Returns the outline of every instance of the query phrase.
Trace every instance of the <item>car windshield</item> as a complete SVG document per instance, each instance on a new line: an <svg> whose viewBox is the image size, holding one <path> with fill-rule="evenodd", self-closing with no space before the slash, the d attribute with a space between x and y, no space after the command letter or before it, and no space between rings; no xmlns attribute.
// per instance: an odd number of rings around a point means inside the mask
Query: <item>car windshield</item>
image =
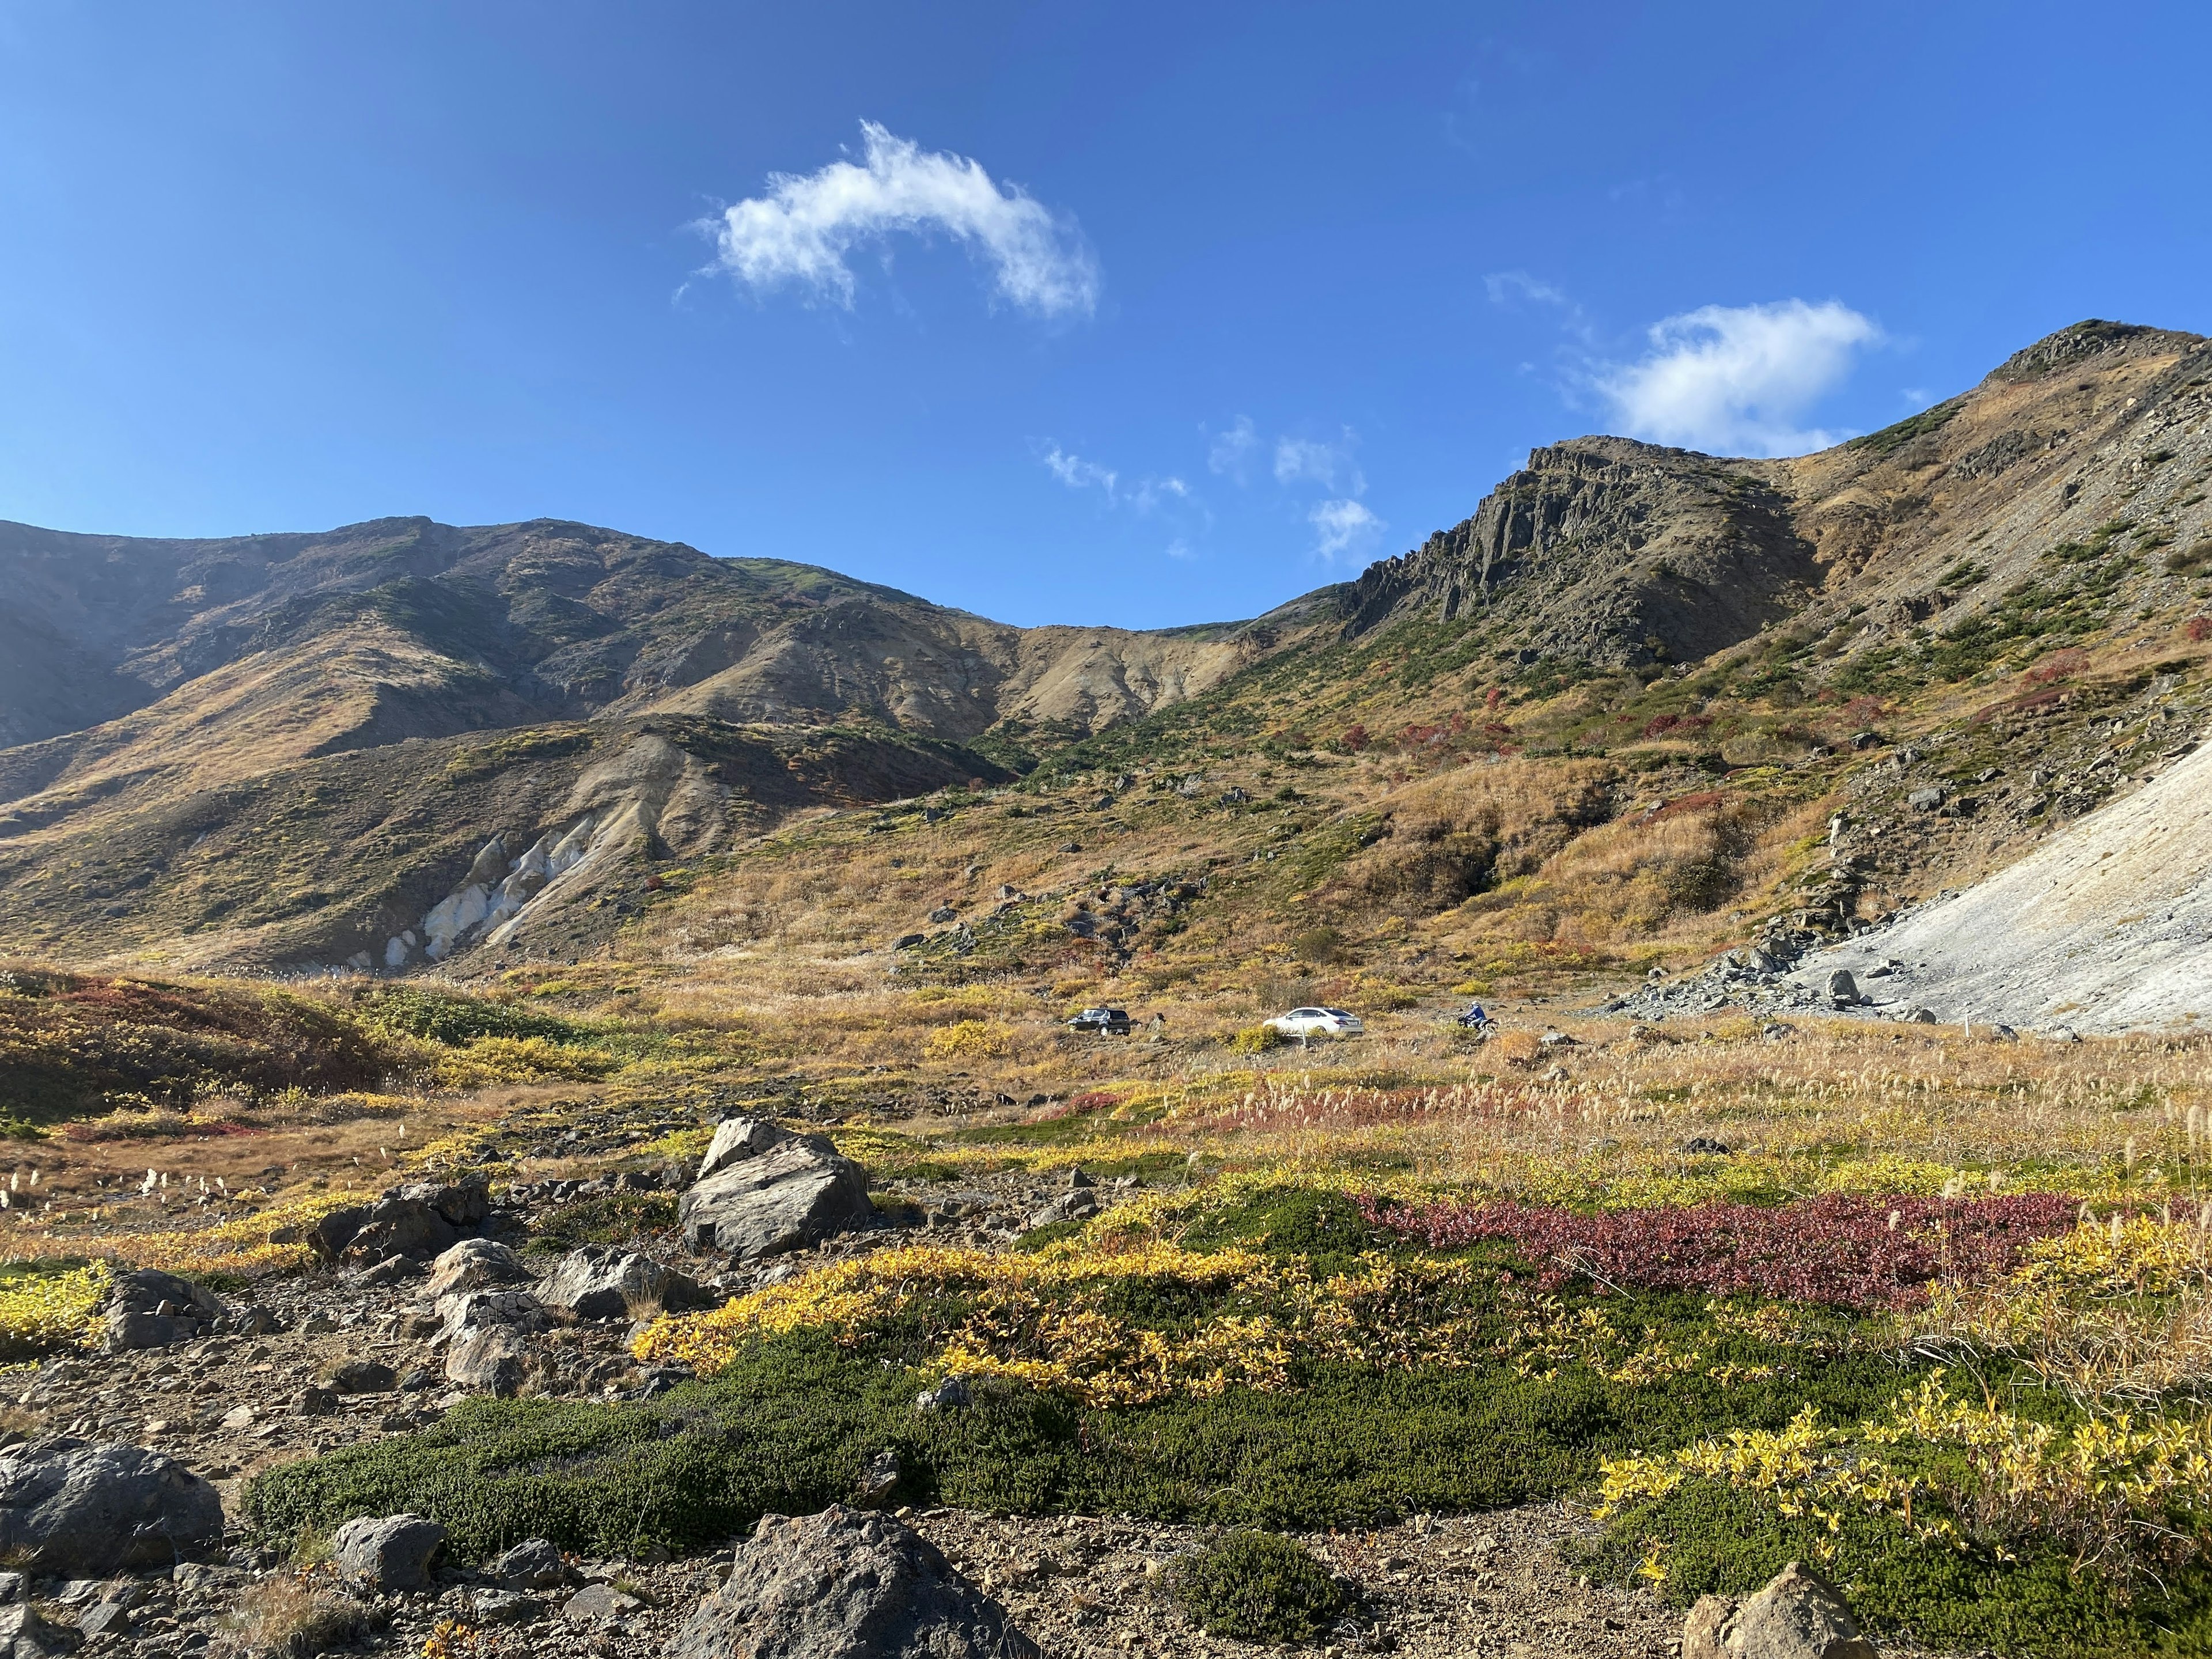
<svg viewBox="0 0 2212 1659"><path fill-rule="evenodd" d="M1316 1008L1298 1008L1291 1010L1289 1018L1316 1018L1321 1016L1324 1011Z"/></svg>

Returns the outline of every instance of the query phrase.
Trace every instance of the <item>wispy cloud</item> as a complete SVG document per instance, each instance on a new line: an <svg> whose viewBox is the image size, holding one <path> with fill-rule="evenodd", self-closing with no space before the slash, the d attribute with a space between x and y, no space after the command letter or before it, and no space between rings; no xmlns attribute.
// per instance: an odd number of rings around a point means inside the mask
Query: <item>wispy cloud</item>
<svg viewBox="0 0 2212 1659"><path fill-rule="evenodd" d="M1063 483L1072 489L1101 488L1110 501L1114 498L1119 476L1116 471L1066 453L1055 444L1048 447L1041 457L1043 465Z"/></svg>
<svg viewBox="0 0 2212 1659"><path fill-rule="evenodd" d="M988 265L996 294L1015 305L1043 316L1088 315L1096 308L1101 281L1096 262L1073 222L1057 218L1018 185L996 182L978 161L946 152L927 152L876 123L863 122L861 160L836 160L809 175L771 174L766 195L740 201L702 224L717 245L716 267L757 291L790 285L849 308L857 286L846 257L855 248L898 234L942 233L964 243Z"/></svg>
<svg viewBox="0 0 2212 1659"><path fill-rule="evenodd" d="M1356 440L1348 428L1338 442L1322 442L1286 436L1278 440L1274 451L1273 468L1277 483L1287 485L1307 480L1328 489L1340 489L1352 496L1365 493L1365 480L1351 454Z"/></svg>
<svg viewBox="0 0 2212 1659"><path fill-rule="evenodd" d="M1149 515L1169 506L1188 500L1192 493L1186 481L1176 475L1149 476L1124 489L1121 471L1065 451L1058 443L1042 443L1037 447L1038 459L1060 483L1073 489L1098 489L1110 506L1127 505L1140 516Z"/></svg>
<svg viewBox="0 0 2212 1659"><path fill-rule="evenodd" d="M1316 532L1316 552L1325 560L1349 555L1363 555L1371 549L1387 525L1361 502L1347 498L1325 500L1312 507L1308 520Z"/></svg>
<svg viewBox="0 0 2212 1659"><path fill-rule="evenodd" d="M1629 435L1717 453L1789 455L1825 447L1850 434L1798 424L1812 404L1846 379L1856 351L1885 337L1874 321L1835 301L1815 304L1795 300L1739 307L1709 306L1663 319L1649 329L1650 352L1637 363L1596 367L1589 379Z"/></svg>
<svg viewBox="0 0 2212 1659"><path fill-rule="evenodd" d="M1227 476L1241 485L1247 481L1250 460L1259 447L1259 440L1253 422L1249 416L1240 416L1230 428L1212 435L1209 447L1207 462L1210 472Z"/></svg>
<svg viewBox="0 0 2212 1659"><path fill-rule="evenodd" d="M1484 279L1486 292L1492 305L1510 309L1525 304L1556 310L1563 330L1588 346L1595 345L1595 335L1582 306L1565 292L1520 270L1488 273Z"/></svg>

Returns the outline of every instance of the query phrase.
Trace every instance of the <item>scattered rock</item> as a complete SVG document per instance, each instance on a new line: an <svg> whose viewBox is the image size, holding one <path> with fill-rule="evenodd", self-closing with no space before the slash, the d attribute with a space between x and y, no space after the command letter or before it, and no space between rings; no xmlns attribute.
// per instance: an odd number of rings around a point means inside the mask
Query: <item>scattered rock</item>
<svg viewBox="0 0 2212 1659"><path fill-rule="evenodd" d="M404 1255L394 1254L374 1264L347 1276L347 1282L355 1287L365 1289L386 1287L421 1274L423 1270L421 1261Z"/></svg>
<svg viewBox="0 0 2212 1659"><path fill-rule="evenodd" d="M863 1503L874 1503L888 1496L897 1486L902 1475L901 1465L895 1451L886 1449L875 1456L864 1471L856 1486L857 1496Z"/></svg>
<svg viewBox="0 0 2212 1659"><path fill-rule="evenodd" d="M568 1570L559 1550L549 1540L536 1538L520 1542L493 1559L485 1568L486 1574L510 1589L551 1589L568 1581Z"/></svg>
<svg viewBox="0 0 2212 1659"><path fill-rule="evenodd" d="M23 1604L0 1608L0 1659L47 1659L70 1651L77 1639L65 1628L49 1622L32 1605Z"/></svg>
<svg viewBox="0 0 2212 1659"><path fill-rule="evenodd" d="M627 1617L645 1605L641 1600L604 1583L589 1584L573 1595L562 1606L562 1616L572 1623L586 1624L614 1622Z"/></svg>
<svg viewBox="0 0 2212 1659"><path fill-rule="evenodd" d="M531 1270L513 1249L495 1241L473 1237L463 1240L436 1257L422 1294L433 1302L457 1292L520 1282L531 1278Z"/></svg>
<svg viewBox="0 0 2212 1659"><path fill-rule="evenodd" d="M1942 787L1929 786L1911 790L1907 796L1907 805L1917 811L1933 811L1942 807L1946 800L1946 792Z"/></svg>
<svg viewBox="0 0 2212 1659"><path fill-rule="evenodd" d="M223 1526L221 1498L213 1486L167 1455L128 1445L49 1437L0 1451L0 1557L36 1575L100 1576L122 1569L170 1565L180 1557L198 1553L220 1542Z"/></svg>
<svg viewBox="0 0 2212 1659"><path fill-rule="evenodd" d="M939 1551L892 1517L834 1505L817 1516L796 1519L766 1516L749 1541L738 1547L730 1578L692 1613L669 1650L668 1659L727 1659L730 1655L772 1652L841 1659L927 1654L933 1659L1038 1659L1038 1648L1009 1624L1005 1612L954 1571Z"/></svg>
<svg viewBox="0 0 2212 1659"><path fill-rule="evenodd" d="M1690 1155L1727 1156L1731 1151L1728 1145L1714 1138L1700 1135L1691 1137L1681 1143L1680 1149L1683 1153Z"/></svg>
<svg viewBox="0 0 2212 1659"><path fill-rule="evenodd" d="M310 1385L302 1390L295 1403L295 1410L302 1416L326 1416L335 1413L338 1408L338 1395L333 1389L318 1385Z"/></svg>
<svg viewBox="0 0 2212 1659"><path fill-rule="evenodd" d="M1740 1604L1714 1595L1700 1598L1685 1623L1680 1659L1878 1659L1874 1647L1862 1638L1848 1607L1834 1589L1801 1563L1792 1563L1759 1591Z"/></svg>
<svg viewBox="0 0 2212 1659"><path fill-rule="evenodd" d="M433 1573L443 1556L447 1534L444 1526L411 1513L384 1517L356 1519L339 1527L332 1540L333 1554L340 1572L349 1581L366 1589L386 1591L417 1591L430 1589Z"/></svg>
<svg viewBox="0 0 2212 1659"><path fill-rule="evenodd" d="M954 1375L945 1379L933 1389L922 1392L916 1398L916 1409L922 1411L939 1411L963 1407L972 1403L972 1391L963 1378Z"/></svg>
<svg viewBox="0 0 2212 1659"><path fill-rule="evenodd" d="M386 1191L372 1205L335 1212L318 1224L310 1239L325 1255L363 1263L378 1263L395 1255L422 1260L441 1255L468 1232L480 1230L490 1213L488 1187L482 1178L458 1184L412 1183Z"/></svg>
<svg viewBox="0 0 2212 1659"><path fill-rule="evenodd" d="M100 1636L124 1636L128 1634L131 1620L131 1608L126 1602L115 1600L105 1600L96 1603L78 1618L77 1629L80 1635L87 1638Z"/></svg>
<svg viewBox="0 0 2212 1659"><path fill-rule="evenodd" d="M791 1136L763 1152L727 1165L689 1188L679 1203L679 1224L684 1237L695 1249L726 1250L744 1261L811 1245L831 1235L866 1224L875 1218L862 1171L818 1136Z"/></svg>
<svg viewBox="0 0 2212 1659"><path fill-rule="evenodd" d="M1027 1225L1035 1228L1089 1216L1098 1212L1102 1206L1095 1190L1089 1188L1078 1188L1068 1191L1030 1214Z"/></svg>
<svg viewBox="0 0 2212 1659"><path fill-rule="evenodd" d="M1826 994L1830 1001L1838 1007L1856 1006L1862 999L1853 975L1848 970L1838 969L1829 975L1826 983Z"/></svg>
<svg viewBox="0 0 2212 1659"><path fill-rule="evenodd" d="M538 1301L528 1292L512 1291L466 1291L441 1304L447 1338L446 1374L448 1381L465 1388L480 1388L507 1395L519 1388L526 1373L530 1337L548 1329L549 1322Z"/></svg>
<svg viewBox="0 0 2212 1659"><path fill-rule="evenodd" d="M545 1610L545 1604L537 1597L513 1590L478 1588L471 1595L471 1607L477 1623L485 1626L531 1622Z"/></svg>
<svg viewBox="0 0 2212 1659"><path fill-rule="evenodd" d="M392 1366L374 1360L343 1359L325 1365L319 1380L327 1388L342 1395L390 1392L397 1388L398 1376Z"/></svg>
<svg viewBox="0 0 2212 1659"><path fill-rule="evenodd" d="M693 1306L708 1298L695 1282L640 1253L587 1246L570 1253L534 1290L538 1301L548 1310L572 1319L646 1318L667 1309Z"/></svg>
<svg viewBox="0 0 2212 1659"><path fill-rule="evenodd" d="M750 1158L795 1138L792 1133L768 1121L741 1114L720 1121L695 1179L701 1182L736 1163Z"/></svg>
<svg viewBox="0 0 2212 1659"><path fill-rule="evenodd" d="M160 1270L143 1269L119 1274L110 1289L104 1320L103 1343L107 1353L141 1350L192 1340L226 1314L222 1302L204 1288Z"/></svg>

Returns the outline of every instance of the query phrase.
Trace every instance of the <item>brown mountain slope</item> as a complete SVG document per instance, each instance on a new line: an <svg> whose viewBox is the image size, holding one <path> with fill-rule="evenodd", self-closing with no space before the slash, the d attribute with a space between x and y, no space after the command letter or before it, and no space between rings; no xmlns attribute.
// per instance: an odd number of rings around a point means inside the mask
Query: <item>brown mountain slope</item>
<svg viewBox="0 0 2212 1659"><path fill-rule="evenodd" d="M546 937L605 940L624 915L611 897L663 855L719 856L808 804L861 805L1002 775L983 755L1046 757L1036 788L1060 804L1125 799L1133 777L1174 799L1344 771L1255 847L1176 846L1176 857L1284 862L1280 915L1358 933L1449 912L1451 948L1612 952L1710 937L1778 908L1832 925L2002 865L2141 775L2118 756L2177 753L2197 703L2212 584L2212 345L2195 336L2090 322L2038 342L1966 392L1883 432L1797 460L1729 460L1600 437L1540 449L1467 520L1413 552L1245 624L1156 633L1007 627L804 565L708 559L689 549L553 521L464 530L404 519L315 535L161 544L0 531L0 567L33 601L15 620L37 660L8 665L17 687L76 662L78 679L5 705L10 731L107 709L106 718L0 752L0 948L396 969ZM1850 871L1820 865L1810 835L1837 809L1872 827ZM1115 861L1115 817L1099 806L1066 856L1090 868ZM1979 810L1911 808L1928 788L1972 794ZM1451 769L1511 757L1507 776Z"/></svg>

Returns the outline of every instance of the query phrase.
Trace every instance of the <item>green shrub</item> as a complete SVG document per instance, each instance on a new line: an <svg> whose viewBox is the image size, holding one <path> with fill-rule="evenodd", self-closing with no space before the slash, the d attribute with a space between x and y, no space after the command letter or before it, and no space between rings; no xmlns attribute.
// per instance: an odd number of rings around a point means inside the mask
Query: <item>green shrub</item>
<svg viewBox="0 0 2212 1659"><path fill-rule="evenodd" d="M362 999L359 1008L365 1023L394 1033L456 1048L483 1038L539 1038L565 1044L586 1040L587 1036L574 1023L543 1012L422 987L398 986L379 988Z"/></svg>
<svg viewBox="0 0 2212 1659"><path fill-rule="evenodd" d="M1328 1632L1349 1602L1345 1589L1307 1549L1292 1539L1261 1531L1239 1530L1228 1534L1182 1564L1176 1584L1176 1597L1190 1617L1210 1634L1253 1641L1287 1642L1312 1640Z"/></svg>

